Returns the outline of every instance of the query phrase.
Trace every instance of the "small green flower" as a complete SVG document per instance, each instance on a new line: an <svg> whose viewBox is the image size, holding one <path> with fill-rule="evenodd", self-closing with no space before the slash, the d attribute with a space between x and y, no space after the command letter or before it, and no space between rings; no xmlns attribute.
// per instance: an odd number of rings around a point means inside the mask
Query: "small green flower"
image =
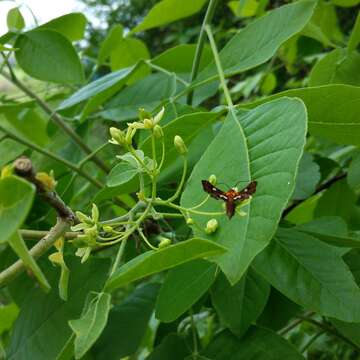
<svg viewBox="0 0 360 360"><path fill-rule="evenodd" d="M117 128L113 127L112 126L109 130L110 132L111 138L112 136L111 140L108 141L111 143L117 145L124 145L125 143L125 135L123 131Z"/></svg>
<svg viewBox="0 0 360 360"><path fill-rule="evenodd" d="M154 129L153 130L154 136L159 139L163 137L164 135L162 128L160 125L155 125Z"/></svg>
<svg viewBox="0 0 360 360"><path fill-rule="evenodd" d="M215 186L217 182L217 178L216 175L212 174L211 176L210 174L209 181L210 183Z"/></svg>

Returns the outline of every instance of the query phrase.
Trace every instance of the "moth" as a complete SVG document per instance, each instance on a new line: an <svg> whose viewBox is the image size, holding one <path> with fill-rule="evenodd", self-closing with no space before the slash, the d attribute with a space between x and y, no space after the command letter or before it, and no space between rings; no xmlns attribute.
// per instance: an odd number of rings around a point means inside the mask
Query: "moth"
<svg viewBox="0 0 360 360"><path fill-rule="evenodd" d="M224 201L226 205L226 213L229 219L233 217L235 213L236 203L249 199L251 195L255 193L257 185L257 181L252 181L244 188L240 191L236 191L235 189L231 188L225 192L213 186L210 182L206 180L202 180L203 190L208 193L212 198L219 199Z"/></svg>

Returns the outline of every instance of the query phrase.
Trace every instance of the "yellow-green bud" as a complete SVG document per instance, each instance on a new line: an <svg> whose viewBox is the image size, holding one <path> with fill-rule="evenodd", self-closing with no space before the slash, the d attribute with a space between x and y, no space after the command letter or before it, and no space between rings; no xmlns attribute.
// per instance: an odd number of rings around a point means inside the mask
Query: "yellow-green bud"
<svg viewBox="0 0 360 360"><path fill-rule="evenodd" d="M117 144L121 145L125 143L125 136L123 131L117 128L113 127L112 126L109 130L112 138L111 142L113 143L117 143Z"/></svg>
<svg viewBox="0 0 360 360"><path fill-rule="evenodd" d="M77 211L75 212L77 217L80 221L80 222L88 224L92 224L92 220L86 215L79 211Z"/></svg>
<svg viewBox="0 0 360 360"><path fill-rule="evenodd" d="M129 145L133 144L132 143L132 139L136 132L136 128L128 127L127 132L125 138L125 143Z"/></svg>
<svg viewBox="0 0 360 360"><path fill-rule="evenodd" d="M162 128L160 125L155 125L154 129L153 130L154 136L159 139L163 137L164 135Z"/></svg>
<svg viewBox="0 0 360 360"><path fill-rule="evenodd" d="M212 174L211 176L210 174L209 181L212 185L216 185L217 181L216 175Z"/></svg>
<svg viewBox="0 0 360 360"><path fill-rule="evenodd" d="M217 230L218 226L218 222L217 220L213 218L208 221L206 225L205 231L207 234L211 234L215 232Z"/></svg>
<svg viewBox="0 0 360 360"><path fill-rule="evenodd" d="M137 196L140 201L144 201L146 198L144 192L139 191L139 192L136 193Z"/></svg>
<svg viewBox="0 0 360 360"><path fill-rule="evenodd" d="M174 145L179 154L184 155L188 152L187 148L182 138L178 135L177 134L174 138Z"/></svg>
<svg viewBox="0 0 360 360"><path fill-rule="evenodd" d="M190 225L194 224L194 220L191 218L187 218L186 223L188 224L186 225Z"/></svg>
<svg viewBox="0 0 360 360"><path fill-rule="evenodd" d="M99 219L99 211L97 206L93 202L92 209L92 219L94 223L97 223Z"/></svg>
<svg viewBox="0 0 360 360"><path fill-rule="evenodd" d="M154 126L154 124L152 120L147 118L146 117L143 121L144 125L144 128L147 129L152 129Z"/></svg>
<svg viewBox="0 0 360 360"><path fill-rule="evenodd" d="M163 237L159 237L160 242L158 246L159 249L164 248L170 245L171 245L171 240L167 238Z"/></svg>
<svg viewBox="0 0 360 360"><path fill-rule="evenodd" d="M104 231L108 233L112 233L113 232L113 228L109 225L103 225L103 227L102 227Z"/></svg>
<svg viewBox="0 0 360 360"><path fill-rule="evenodd" d="M165 109L163 106L162 109L154 116L153 121L153 122L155 125L159 123L161 120L164 114Z"/></svg>

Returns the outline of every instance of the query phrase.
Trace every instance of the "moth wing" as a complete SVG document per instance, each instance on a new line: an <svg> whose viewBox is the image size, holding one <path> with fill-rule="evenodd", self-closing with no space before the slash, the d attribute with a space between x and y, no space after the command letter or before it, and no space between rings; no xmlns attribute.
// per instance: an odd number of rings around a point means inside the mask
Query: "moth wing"
<svg viewBox="0 0 360 360"><path fill-rule="evenodd" d="M203 190L209 194L210 194L210 196L216 199L221 199L225 201L228 199L228 198L225 193L221 190L212 185L209 181L205 180L202 180L202 182Z"/></svg>
<svg viewBox="0 0 360 360"><path fill-rule="evenodd" d="M256 192L257 182L258 181L251 181L247 186L237 193L235 197L234 198L235 201L248 199L250 196Z"/></svg>

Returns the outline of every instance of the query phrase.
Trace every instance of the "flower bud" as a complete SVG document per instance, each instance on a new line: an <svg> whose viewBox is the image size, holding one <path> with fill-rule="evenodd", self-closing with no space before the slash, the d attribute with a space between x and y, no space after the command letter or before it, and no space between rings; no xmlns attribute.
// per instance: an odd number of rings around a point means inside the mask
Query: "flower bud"
<svg viewBox="0 0 360 360"><path fill-rule="evenodd" d="M77 217L80 221L80 222L88 224L92 225L90 224L92 224L92 220L86 215L79 211L76 211L76 215Z"/></svg>
<svg viewBox="0 0 360 360"><path fill-rule="evenodd" d="M146 118L143 120L144 126L144 128L147 129L152 129L154 126L154 124L152 120L148 118Z"/></svg>
<svg viewBox="0 0 360 360"><path fill-rule="evenodd" d="M93 202L92 209L92 219L94 223L97 223L99 219L99 211L97 206Z"/></svg>
<svg viewBox="0 0 360 360"><path fill-rule="evenodd" d="M177 134L174 138L174 145L179 154L184 155L188 152L187 148L182 138L178 135Z"/></svg>
<svg viewBox="0 0 360 360"><path fill-rule="evenodd" d="M109 225L103 225L103 227L102 227L104 231L108 233L112 233L113 232L113 228Z"/></svg>
<svg viewBox="0 0 360 360"><path fill-rule="evenodd" d="M217 182L217 180L216 175L212 174L211 176L210 174L209 181L210 183L215 186Z"/></svg>
<svg viewBox="0 0 360 360"><path fill-rule="evenodd" d="M123 145L125 142L125 136L123 131L119 129L114 127L110 127L109 131L112 138L110 141L110 142L114 144Z"/></svg>
<svg viewBox="0 0 360 360"><path fill-rule="evenodd" d="M9 176L12 175L13 171L13 166L11 165L8 165L4 166L1 170L1 174L0 179L4 179L4 178Z"/></svg>
<svg viewBox="0 0 360 360"><path fill-rule="evenodd" d="M213 218L208 221L206 225L205 231L207 234L211 234L215 232L217 230L218 226L218 222L217 220Z"/></svg>
<svg viewBox="0 0 360 360"><path fill-rule="evenodd" d="M194 220L191 218L187 218L186 223L187 225L191 225L194 224Z"/></svg>
<svg viewBox="0 0 360 360"><path fill-rule="evenodd" d="M162 109L154 116L153 121L154 125L158 124L161 120L164 114L165 109L163 106Z"/></svg>
<svg viewBox="0 0 360 360"><path fill-rule="evenodd" d="M132 139L136 132L136 128L128 127L127 134L126 132L125 141L124 139L125 144L131 145L132 143Z"/></svg>
<svg viewBox="0 0 360 360"><path fill-rule="evenodd" d="M159 139L163 137L164 135L162 128L160 125L155 125L154 129L153 130L154 136Z"/></svg>
<svg viewBox="0 0 360 360"><path fill-rule="evenodd" d="M170 245L171 245L171 240L167 238L163 237L159 237L160 243L159 242L158 247L159 249L164 248Z"/></svg>

